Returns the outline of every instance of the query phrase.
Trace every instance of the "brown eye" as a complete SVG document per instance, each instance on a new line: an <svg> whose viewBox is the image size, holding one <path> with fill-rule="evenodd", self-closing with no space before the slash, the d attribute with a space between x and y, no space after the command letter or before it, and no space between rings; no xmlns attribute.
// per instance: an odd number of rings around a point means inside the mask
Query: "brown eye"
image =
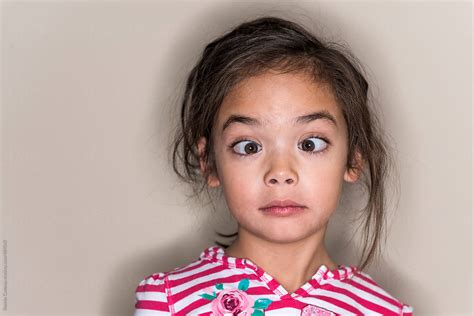
<svg viewBox="0 0 474 316"><path fill-rule="evenodd" d="M313 151L313 150L315 146L313 142L305 140L304 142L303 140L302 146L305 151Z"/></svg>
<svg viewBox="0 0 474 316"><path fill-rule="evenodd" d="M324 150L327 146L327 142L322 139L318 137L311 137L301 142L301 146L304 151L313 152L318 152Z"/></svg>
<svg viewBox="0 0 474 316"><path fill-rule="evenodd" d="M241 141L233 146L234 151L239 154L242 155L258 153L259 145L254 142L250 141Z"/></svg>

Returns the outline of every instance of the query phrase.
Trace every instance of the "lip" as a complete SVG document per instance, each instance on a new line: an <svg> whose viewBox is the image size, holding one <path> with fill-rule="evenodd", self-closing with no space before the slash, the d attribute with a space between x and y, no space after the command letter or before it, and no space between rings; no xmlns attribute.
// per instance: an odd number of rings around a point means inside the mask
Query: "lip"
<svg viewBox="0 0 474 316"><path fill-rule="evenodd" d="M288 207L272 207L261 209L264 213L264 214L278 216L290 216L299 213L303 211L305 207L286 206Z"/></svg>
<svg viewBox="0 0 474 316"><path fill-rule="evenodd" d="M272 201L266 205L259 209L263 210L268 208L272 208L276 207L281 208L292 207L296 208L297 207L301 208L305 208L307 207L289 199L285 199L287 200L276 200Z"/></svg>
<svg viewBox="0 0 474 316"><path fill-rule="evenodd" d="M278 216L289 216L300 212L307 207L291 200L287 199L288 200L275 200L269 203L260 209L266 214Z"/></svg>

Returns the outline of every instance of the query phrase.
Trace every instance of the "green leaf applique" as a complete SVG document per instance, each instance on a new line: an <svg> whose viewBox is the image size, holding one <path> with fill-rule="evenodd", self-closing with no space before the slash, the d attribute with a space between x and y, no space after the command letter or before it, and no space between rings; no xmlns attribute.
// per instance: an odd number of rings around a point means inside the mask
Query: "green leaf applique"
<svg viewBox="0 0 474 316"><path fill-rule="evenodd" d="M272 302L272 300L265 298L258 298L254 303L253 309L266 309Z"/></svg>
<svg viewBox="0 0 474 316"><path fill-rule="evenodd" d="M238 289L244 291L246 291L248 289L249 285L249 279L247 278L245 278L241 280L238 285Z"/></svg>
<svg viewBox="0 0 474 316"><path fill-rule="evenodd" d="M215 287L219 290L223 290L224 288L223 289L223 284L221 283L217 283Z"/></svg>
<svg viewBox="0 0 474 316"><path fill-rule="evenodd" d="M255 309L251 315L252 316L264 316L264 312L262 311L263 310Z"/></svg>
<svg viewBox="0 0 474 316"><path fill-rule="evenodd" d="M212 300L216 298L216 292L214 292L213 295L208 294L206 293L198 295L208 300Z"/></svg>

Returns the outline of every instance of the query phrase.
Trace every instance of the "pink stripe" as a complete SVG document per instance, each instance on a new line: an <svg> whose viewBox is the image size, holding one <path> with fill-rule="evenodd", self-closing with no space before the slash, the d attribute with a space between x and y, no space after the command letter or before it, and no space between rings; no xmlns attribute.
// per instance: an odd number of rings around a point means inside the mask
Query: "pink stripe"
<svg viewBox="0 0 474 316"><path fill-rule="evenodd" d="M397 315L397 313L382 306L369 301L363 298L358 296L346 289L340 288L334 286L329 289L328 290L341 294L345 295L351 298L358 303L366 308L380 313L384 315Z"/></svg>
<svg viewBox="0 0 474 316"><path fill-rule="evenodd" d="M236 258L236 268L244 268L246 267L243 262L245 260L242 258Z"/></svg>
<svg viewBox="0 0 474 316"><path fill-rule="evenodd" d="M210 260L214 261L217 261L217 257L218 253L216 252L215 251L212 255L212 259Z"/></svg>
<svg viewBox="0 0 474 316"><path fill-rule="evenodd" d="M300 310L306 306L308 304L300 302L300 301L292 299L287 299L283 300L280 300L272 302L265 311L277 310L279 309L291 307L289 308L295 308Z"/></svg>
<svg viewBox="0 0 474 316"><path fill-rule="evenodd" d="M269 282L267 282L267 286L273 291L274 291L281 285L274 279L273 279Z"/></svg>
<svg viewBox="0 0 474 316"><path fill-rule="evenodd" d="M358 277L364 280L365 281L370 283L374 285L375 286L379 287L380 286L371 279L367 277L360 273L356 273L358 274L354 274Z"/></svg>
<svg viewBox="0 0 474 316"><path fill-rule="evenodd" d="M204 250L203 254L203 258L209 259L210 253L210 248L208 248Z"/></svg>
<svg viewBox="0 0 474 316"><path fill-rule="evenodd" d="M280 295L280 300L291 300L292 298L291 294L289 293L285 294L281 296Z"/></svg>
<svg viewBox="0 0 474 316"><path fill-rule="evenodd" d="M296 293L297 295L304 296L302 297L308 296L308 292L302 288L297 289L294 293Z"/></svg>
<svg viewBox="0 0 474 316"><path fill-rule="evenodd" d="M136 292L160 292L164 293L165 289L164 283L162 283L158 285L150 284L139 285L136 289Z"/></svg>
<svg viewBox="0 0 474 316"><path fill-rule="evenodd" d="M158 311L169 312L168 303L166 302L161 302L144 300L140 300L135 304L135 308L138 309L146 309Z"/></svg>
<svg viewBox="0 0 474 316"><path fill-rule="evenodd" d="M257 266L255 270L256 273L262 282L266 283L267 285L270 289L281 297L282 296L280 292L276 289L281 286L280 285L279 282L278 282L269 275L268 274L266 275L270 278L269 282L265 276L265 272L259 267Z"/></svg>
<svg viewBox="0 0 474 316"><path fill-rule="evenodd" d="M399 302L387 296L377 292L359 283L356 282L358 281L351 279L353 280L344 280L340 281L351 285L363 291L371 294L385 301L390 304L394 305L400 308L402 308L403 305Z"/></svg>
<svg viewBox="0 0 474 316"><path fill-rule="evenodd" d="M355 307L343 301L341 301L335 298L322 295L312 295L312 297L316 298L329 303L357 315L362 315L364 314Z"/></svg>
<svg viewBox="0 0 474 316"><path fill-rule="evenodd" d="M198 300L197 300L190 304L185 307L174 315L178 316L181 316L190 315L190 313L194 310L210 303L212 301L202 298Z"/></svg>
<svg viewBox="0 0 474 316"><path fill-rule="evenodd" d="M274 295L275 293L266 287L264 286L256 286L254 287L249 287L246 291L247 294L252 295Z"/></svg>
<svg viewBox="0 0 474 316"><path fill-rule="evenodd" d="M320 289L326 289L326 290L331 288L332 286L332 284L330 283L326 283L321 285L317 280L313 279L312 279L308 281L311 286L312 286L313 290Z"/></svg>
<svg viewBox="0 0 474 316"><path fill-rule="evenodd" d="M173 280L169 279L170 288L171 287L175 287L183 284L198 278L215 273L222 272L220 271L226 270L226 268L220 265L219 266L215 266L203 271L178 279Z"/></svg>

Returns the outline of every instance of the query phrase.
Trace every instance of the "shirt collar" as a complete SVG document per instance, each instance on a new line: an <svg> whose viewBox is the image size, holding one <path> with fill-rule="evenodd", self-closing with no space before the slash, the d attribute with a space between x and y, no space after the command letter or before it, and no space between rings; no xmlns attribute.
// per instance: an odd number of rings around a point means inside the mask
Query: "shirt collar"
<svg viewBox="0 0 474 316"><path fill-rule="evenodd" d="M266 272L255 264L248 258L240 258L228 256L225 254L224 249L218 246L211 246L200 253L200 259L218 263L232 268L245 268L247 267L266 275ZM317 270L312 277L313 284L315 280L318 284L325 280L342 280L351 278L358 269L354 266L338 265L339 266L331 271L327 266L323 264Z"/></svg>

